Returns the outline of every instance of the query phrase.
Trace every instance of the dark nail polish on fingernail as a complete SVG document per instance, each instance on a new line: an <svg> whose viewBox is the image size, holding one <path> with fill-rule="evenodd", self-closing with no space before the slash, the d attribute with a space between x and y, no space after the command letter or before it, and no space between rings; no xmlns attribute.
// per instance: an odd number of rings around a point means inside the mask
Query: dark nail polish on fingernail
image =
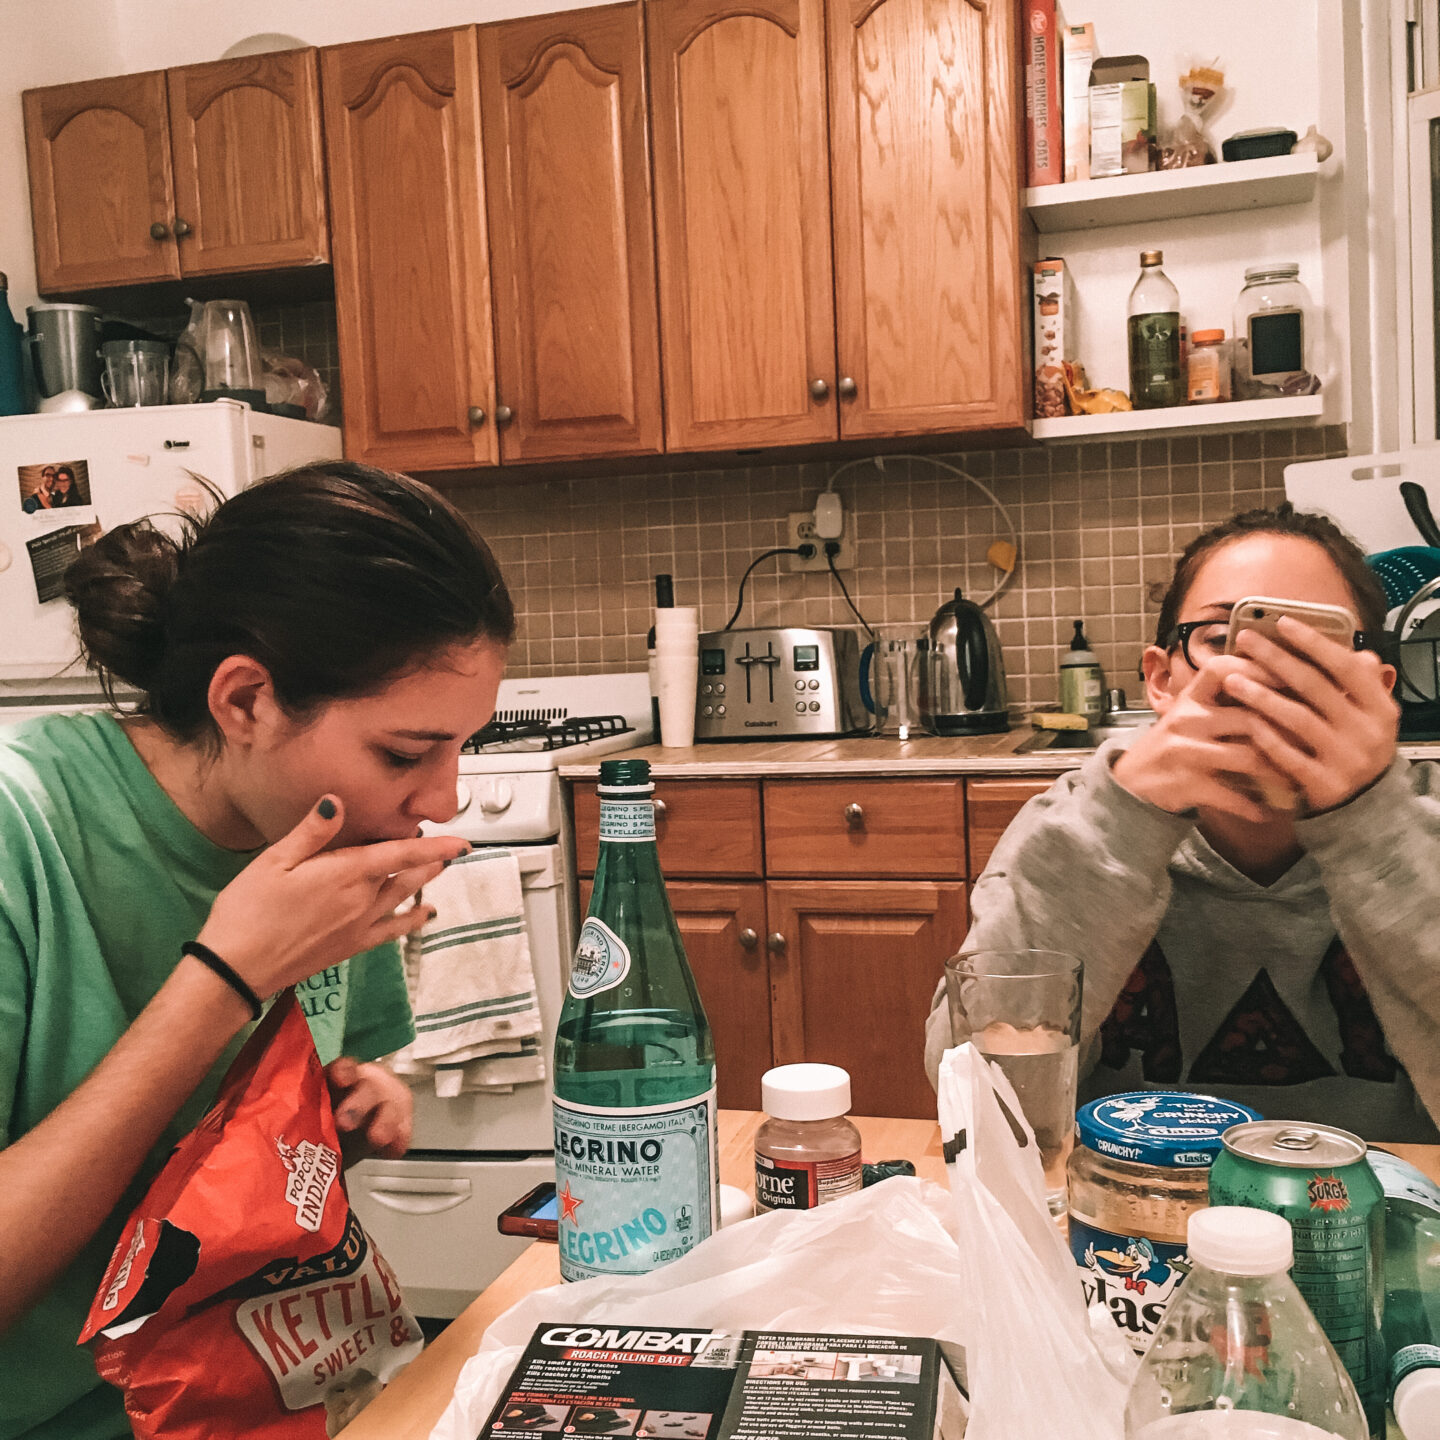
<svg viewBox="0 0 1440 1440"><path fill-rule="evenodd" d="M322 819L328 820L333 819L336 813L336 806L332 800L327 797L321 800L317 806L317 810Z"/></svg>

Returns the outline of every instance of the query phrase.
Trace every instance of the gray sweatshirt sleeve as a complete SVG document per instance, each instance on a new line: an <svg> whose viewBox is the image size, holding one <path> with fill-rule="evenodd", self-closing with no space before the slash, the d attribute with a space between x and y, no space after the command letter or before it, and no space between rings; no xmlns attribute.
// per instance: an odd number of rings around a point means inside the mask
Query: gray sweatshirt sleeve
<svg viewBox="0 0 1440 1440"><path fill-rule="evenodd" d="M1364 983L1391 1050L1408 1073L1417 1094L1433 1118L1440 1117L1440 899L1440 765L1397 758L1373 787L1338 809L1298 823L1300 842L1320 867L1335 926Z"/></svg>
<svg viewBox="0 0 1440 1440"><path fill-rule="evenodd" d="M1170 898L1169 859L1195 824L1193 815L1172 815L1132 795L1114 780L1111 768L1123 747L1112 743L1043 794L1028 802L1004 834L970 894L971 921L965 949L1051 949L1073 953L1084 963L1082 1048L1090 1043L1158 928ZM934 995L926 1027L925 1062L932 1084L936 1084L942 1051L965 1037L952 1037L943 980Z"/></svg>

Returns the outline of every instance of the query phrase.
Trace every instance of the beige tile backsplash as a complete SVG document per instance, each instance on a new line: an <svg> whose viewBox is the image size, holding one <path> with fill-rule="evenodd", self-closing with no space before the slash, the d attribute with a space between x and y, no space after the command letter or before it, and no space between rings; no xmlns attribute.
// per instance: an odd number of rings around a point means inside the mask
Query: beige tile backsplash
<svg viewBox="0 0 1440 1440"><path fill-rule="evenodd" d="M1138 696L1137 664L1178 552L1201 530L1235 512L1283 500L1283 469L1290 461L1345 454L1343 426L978 452L945 457L991 488L1010 511L1021 537L1018 573L991 609L1004 650L1012 704L1054 701L1057 666L1075 618L1082 618L1110 682ZM701 628L721 628L732 613L740 577L757 553L787 543L787 514L812 506L834 464L794 464L719 471L544 481L466 480L449 491L491 542L515 596L520 629L509 672L519 676L643 668L655 572L674 574L677 604L699 604ZM1006 534L1002 519L979 490L915 457L850 470L837 484L856 545L856 566L842 573L857 606L874 627L916 634L957 584L978 599L999 577L984 557L991 541ZM752 574L740 624L846 624L854 620L828 573L790 574L777 556Z"/></svg>

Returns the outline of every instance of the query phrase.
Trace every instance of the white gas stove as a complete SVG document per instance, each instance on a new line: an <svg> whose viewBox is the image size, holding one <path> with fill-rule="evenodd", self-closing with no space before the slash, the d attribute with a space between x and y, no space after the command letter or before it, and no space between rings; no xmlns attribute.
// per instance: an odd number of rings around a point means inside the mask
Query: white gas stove
<svg viewBox="0 0 1440 1440"><path fill-rule="evenodd" d="M644 745L654 738L647 674L617 674L502 681L494 720L469 740L461 757L457 817L434 830L486 844L518 844L543 842L560 834L563 824L558 766Z"/></svg>

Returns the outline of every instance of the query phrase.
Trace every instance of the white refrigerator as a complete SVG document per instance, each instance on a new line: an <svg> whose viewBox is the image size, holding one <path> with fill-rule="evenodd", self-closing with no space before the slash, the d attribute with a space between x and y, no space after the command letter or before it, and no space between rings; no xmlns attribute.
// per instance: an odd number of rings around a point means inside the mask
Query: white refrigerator
<svg viewBox="0 0 1440 1440"><path fill-rule="evenodd" d="M85 544L112 527L147 516L163 527L183 513L203 514L214 504L205 484L225 496L287 467L341 456L341 432L333 427L257 413L236 401L0 418L0 723L21 719L38 709L97 702L98 687L80 663L71 609L63 597L63 570Z"/></svg>

